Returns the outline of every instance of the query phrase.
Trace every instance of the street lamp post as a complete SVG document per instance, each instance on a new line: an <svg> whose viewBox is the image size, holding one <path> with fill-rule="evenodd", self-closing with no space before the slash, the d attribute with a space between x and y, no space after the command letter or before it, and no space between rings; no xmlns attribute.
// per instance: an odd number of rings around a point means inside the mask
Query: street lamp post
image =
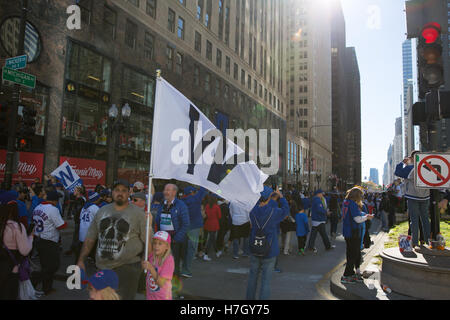
<svg viewBox="0 0 450 320"><path fill-rule="evenodd" d="M128 103L125 103L120 109L113 103L108 111L109 126L108 124L109 132L109 141L108 156L108 161L110 165L108 167L112 168L112 173L108 176L112 177L112 181L116 180L117 174L117 166L119 154L119 133L125 129L125 126L131 115L131 108Z"/></svg>
<svg viewBox="0 0 450 320"><path fill-rule="evenodd" d="M309 148L308 155L308 191L311 192L311 160L312 150L311 137L311 133L313 128L322 127L330 127L333 125L329 124L331 125L314 125L309 128L308 143Z"/></svg>

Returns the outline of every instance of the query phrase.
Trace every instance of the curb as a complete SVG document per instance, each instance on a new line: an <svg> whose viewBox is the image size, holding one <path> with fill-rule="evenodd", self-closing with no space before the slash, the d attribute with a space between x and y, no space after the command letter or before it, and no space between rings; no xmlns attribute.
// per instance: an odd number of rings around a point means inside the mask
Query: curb
<svg viewBox="0 0 450 320"><path fill-rule="evenodd" d="M364 295L366 289L362 288L358 283L351 284L352 287L347 287L341 284L341 276L345 269L345 260L337 270L331 277L330 282L330 290L332 294L341 299L346 300L371 300L375 297ZM360 268L363 269L367 266L375 255L374 252L378 245L388 233L381 232L381 224L377 231L377 235L373 241L374 243L367 253L365 253L364 257L364 261Z"/></svg>

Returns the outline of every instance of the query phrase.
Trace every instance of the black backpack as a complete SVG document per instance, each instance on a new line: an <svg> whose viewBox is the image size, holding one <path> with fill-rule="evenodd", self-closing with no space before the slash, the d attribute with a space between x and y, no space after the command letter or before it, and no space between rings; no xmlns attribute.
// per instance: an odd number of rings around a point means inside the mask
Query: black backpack
<svg viewBox="0 0 450 320"><path fill-rule="evenodd" d="M273 214L273 209L269 217L262 227L259 224L255 215L255 219L257 227L255 237L251 243L250 245L250 249L252 254L257 257L263 257L267 256L270 251L270 249L272 242L268 243L267 238L263 231L265 227L271 218Z"/></svg>

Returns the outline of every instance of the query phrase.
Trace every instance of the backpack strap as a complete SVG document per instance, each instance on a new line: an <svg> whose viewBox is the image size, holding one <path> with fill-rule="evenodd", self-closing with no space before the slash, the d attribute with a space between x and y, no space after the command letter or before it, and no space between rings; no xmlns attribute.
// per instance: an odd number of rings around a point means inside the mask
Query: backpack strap
<svg viewBox="0 0 450 320"><path fill-rule="evenodd" d="M258 227L259 230L260 228L261 232L265 227L271 218L273 214L273 210L274 212L273 208L269 217L266 221L262 228L260 226L256 217L255 215L255 220Z"/></svg>

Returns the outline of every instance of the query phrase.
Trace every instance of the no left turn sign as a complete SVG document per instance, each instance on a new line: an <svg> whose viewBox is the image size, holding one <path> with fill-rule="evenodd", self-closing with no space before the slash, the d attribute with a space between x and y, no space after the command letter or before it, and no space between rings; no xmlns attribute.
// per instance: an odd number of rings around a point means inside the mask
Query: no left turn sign
<svg viewBox="0 0 450 320"><path fill-rule="evenodd" d="M415 155L415 175L416 187L421 188L446 189L450 188L450 154L436 153L421 153Z"/></svg>

